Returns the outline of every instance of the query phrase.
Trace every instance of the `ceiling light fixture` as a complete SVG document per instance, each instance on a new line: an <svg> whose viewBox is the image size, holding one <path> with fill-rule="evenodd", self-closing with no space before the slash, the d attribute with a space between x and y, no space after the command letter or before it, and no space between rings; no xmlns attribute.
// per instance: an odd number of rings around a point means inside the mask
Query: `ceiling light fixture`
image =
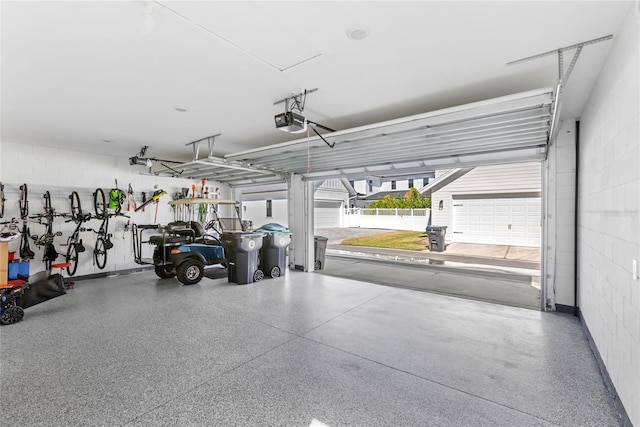
<svg viewBox="0 0 640 427"><path fill-rule="evenodd" d="M346 31L347 37L353 40L361 40L365 38L369 35L369 31L366 27L362 26L353 26L355 27L351 27Z"/></svg>
<svg viewBox="0 0 640 427"><path fill-rule="evenodd" d="M183 112L187 112L187 109L182 107L174 106L173 109L178 112L185 113Z"/></svg>

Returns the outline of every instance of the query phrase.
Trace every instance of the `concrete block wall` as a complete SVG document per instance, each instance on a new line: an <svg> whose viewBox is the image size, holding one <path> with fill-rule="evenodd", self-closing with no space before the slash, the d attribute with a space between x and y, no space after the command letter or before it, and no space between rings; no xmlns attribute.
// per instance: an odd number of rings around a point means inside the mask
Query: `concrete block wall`
<svg viewBox="0 0 640 427"><path fill-rule="evenodd" d="M146 168L139 166L130 166L127 158L35 146L27 144L2 142L0 146L0 180L5 186L5 213L3 219L20 218L19 207L20 185L27 183L30 216L43 212L45 191L50 191L53 208L59 213L70 212L69 196L73 190L78 192L83 211L93 212L93 192L98 188L103 188L108 201L108 190L114 187L117 178L119 187L125 191L131 182L137 202L142 203L141 191L150 195L156 189L162 189L168 192L157 205L157 219L155 205L151 204L142 212L124 212L129 215L131 223L145 224L154 223L166 224L174 219L173 211L167 202L172 199L172 195L196 182L185 179L140 175ZM76 276L105 272L113 272L139 267L134 261L131 233L124 231L129 219L122 217L110 218L109 229L114 247L108 251L106 268L102 271L93 265L93 252L96 235L91 232L80 233L87 251L79 254L79 264ZM65 223L62 218L56 218L53 232L60 231L64 234L54 240L59 255L55 262L64 262L67 237L74 231L74 222ZM38 249L30 239L30 247L36 255L30 262L31 273L44 270L43 249ZM31 234L42 235L45 231L45 226L34 222L29 222ZM20 238L9 242L9 250L19 254ZM221 198L229 198L229 188L214 182L210 184L221 188ZM99 228L101 222L93 218L85 227ZM145 245L146 257L151 256L151 245Z"/></svg>
<svg viewBox="0 0 640 427"><path fill-rule="evenodd" d="M547 245L546 273L547 279L546 306L551 309L560 308L556 305L575 307L574 289L575 191L576 152L575 148L576 128L576 120L565 120L561 124L556 137L549 148L548 159L545 165L547 169Z"/></svg>
<svg viewBox="0 0 640 427"><path fill-rule="evenodd" d="M584 321L590 332L600 355L632 423L640 427L640 280L632 277L632 260L640 261L640 80L640 5L636 1L613 43L611 52L593 88L580 120L579 176L578 281L579 287L578 302Z"/></svg>

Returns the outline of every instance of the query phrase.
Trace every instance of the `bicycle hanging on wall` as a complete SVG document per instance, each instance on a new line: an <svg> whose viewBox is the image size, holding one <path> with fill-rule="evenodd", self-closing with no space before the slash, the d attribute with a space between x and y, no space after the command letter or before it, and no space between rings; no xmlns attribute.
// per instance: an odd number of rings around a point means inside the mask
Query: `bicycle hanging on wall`
<svg viewBox="0 0 640 427"><path fill-rule="evenodd" d="M71 208L70 219L66 222L73 221L77 225L72 234L68 237L67 242L66 262L72 264L66 268L68 275L72 276L77 272L79 254L86 250L80 237L80 232L87 230L81 226L91 219L91 213L82 211L79 196L77 192L73 191L69 196Z"/></svg>
<svg viewBox="0 0 640 427"><path fill-rule="evenodd" d="M31 236L34 242L37 247L44 246L43 260L46 269L50 271L52 262L58 257L58 253L54 245L54 238L56 237L63 236L61 232L53 233L53 226L54 218L56 215L54 210L51 205L51 200L49 191L46 191L43 196L45 200L44 207L44 213L29 217L31 219L37 219L39 224L45 225L46 229L45 233L39 236L35 235ZM25 185L25 194L26 192L26 183Z"/></svg>
<svg viewBox="0 0 640 427"><path fill-rule="evenodd" d="M104 269L107 261L107 251L113 247L113 243L111 241L112 234L108 233L109 219L111 215L108 211L104 192L100 187L93 193L95 218L102 221L98 230L92 229L85 229L88 231L92 231L97 234L93 252L95 265L100 269Z"/></svg>

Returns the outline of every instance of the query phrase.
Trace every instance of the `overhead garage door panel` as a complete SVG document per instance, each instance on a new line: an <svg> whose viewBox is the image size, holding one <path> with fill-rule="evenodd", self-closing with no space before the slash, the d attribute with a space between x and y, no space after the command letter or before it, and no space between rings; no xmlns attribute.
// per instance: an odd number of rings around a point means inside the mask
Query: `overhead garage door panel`
<svg viewBox="0 0 640 427"><path fill-rule="evenodd" d="M471 198L467 196L463 198L453 198L453 217L451 235L451 240L455 242L539 247L541 242L540 203L540 197L524 197L516 195L498 197L492 196Z"/></svg>

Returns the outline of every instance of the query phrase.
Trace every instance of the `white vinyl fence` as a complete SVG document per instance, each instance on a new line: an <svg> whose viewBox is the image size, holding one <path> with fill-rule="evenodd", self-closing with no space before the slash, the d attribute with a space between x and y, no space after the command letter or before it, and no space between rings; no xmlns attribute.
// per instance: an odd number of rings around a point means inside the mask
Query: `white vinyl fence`
<svg viewBox="0 0 640 427"><path fill-rule="evenodd" d="M376 209L354 208L345 208L344 223L345 227L379 228L383 229L425 231L431 213L431 209Z"/></svg>

